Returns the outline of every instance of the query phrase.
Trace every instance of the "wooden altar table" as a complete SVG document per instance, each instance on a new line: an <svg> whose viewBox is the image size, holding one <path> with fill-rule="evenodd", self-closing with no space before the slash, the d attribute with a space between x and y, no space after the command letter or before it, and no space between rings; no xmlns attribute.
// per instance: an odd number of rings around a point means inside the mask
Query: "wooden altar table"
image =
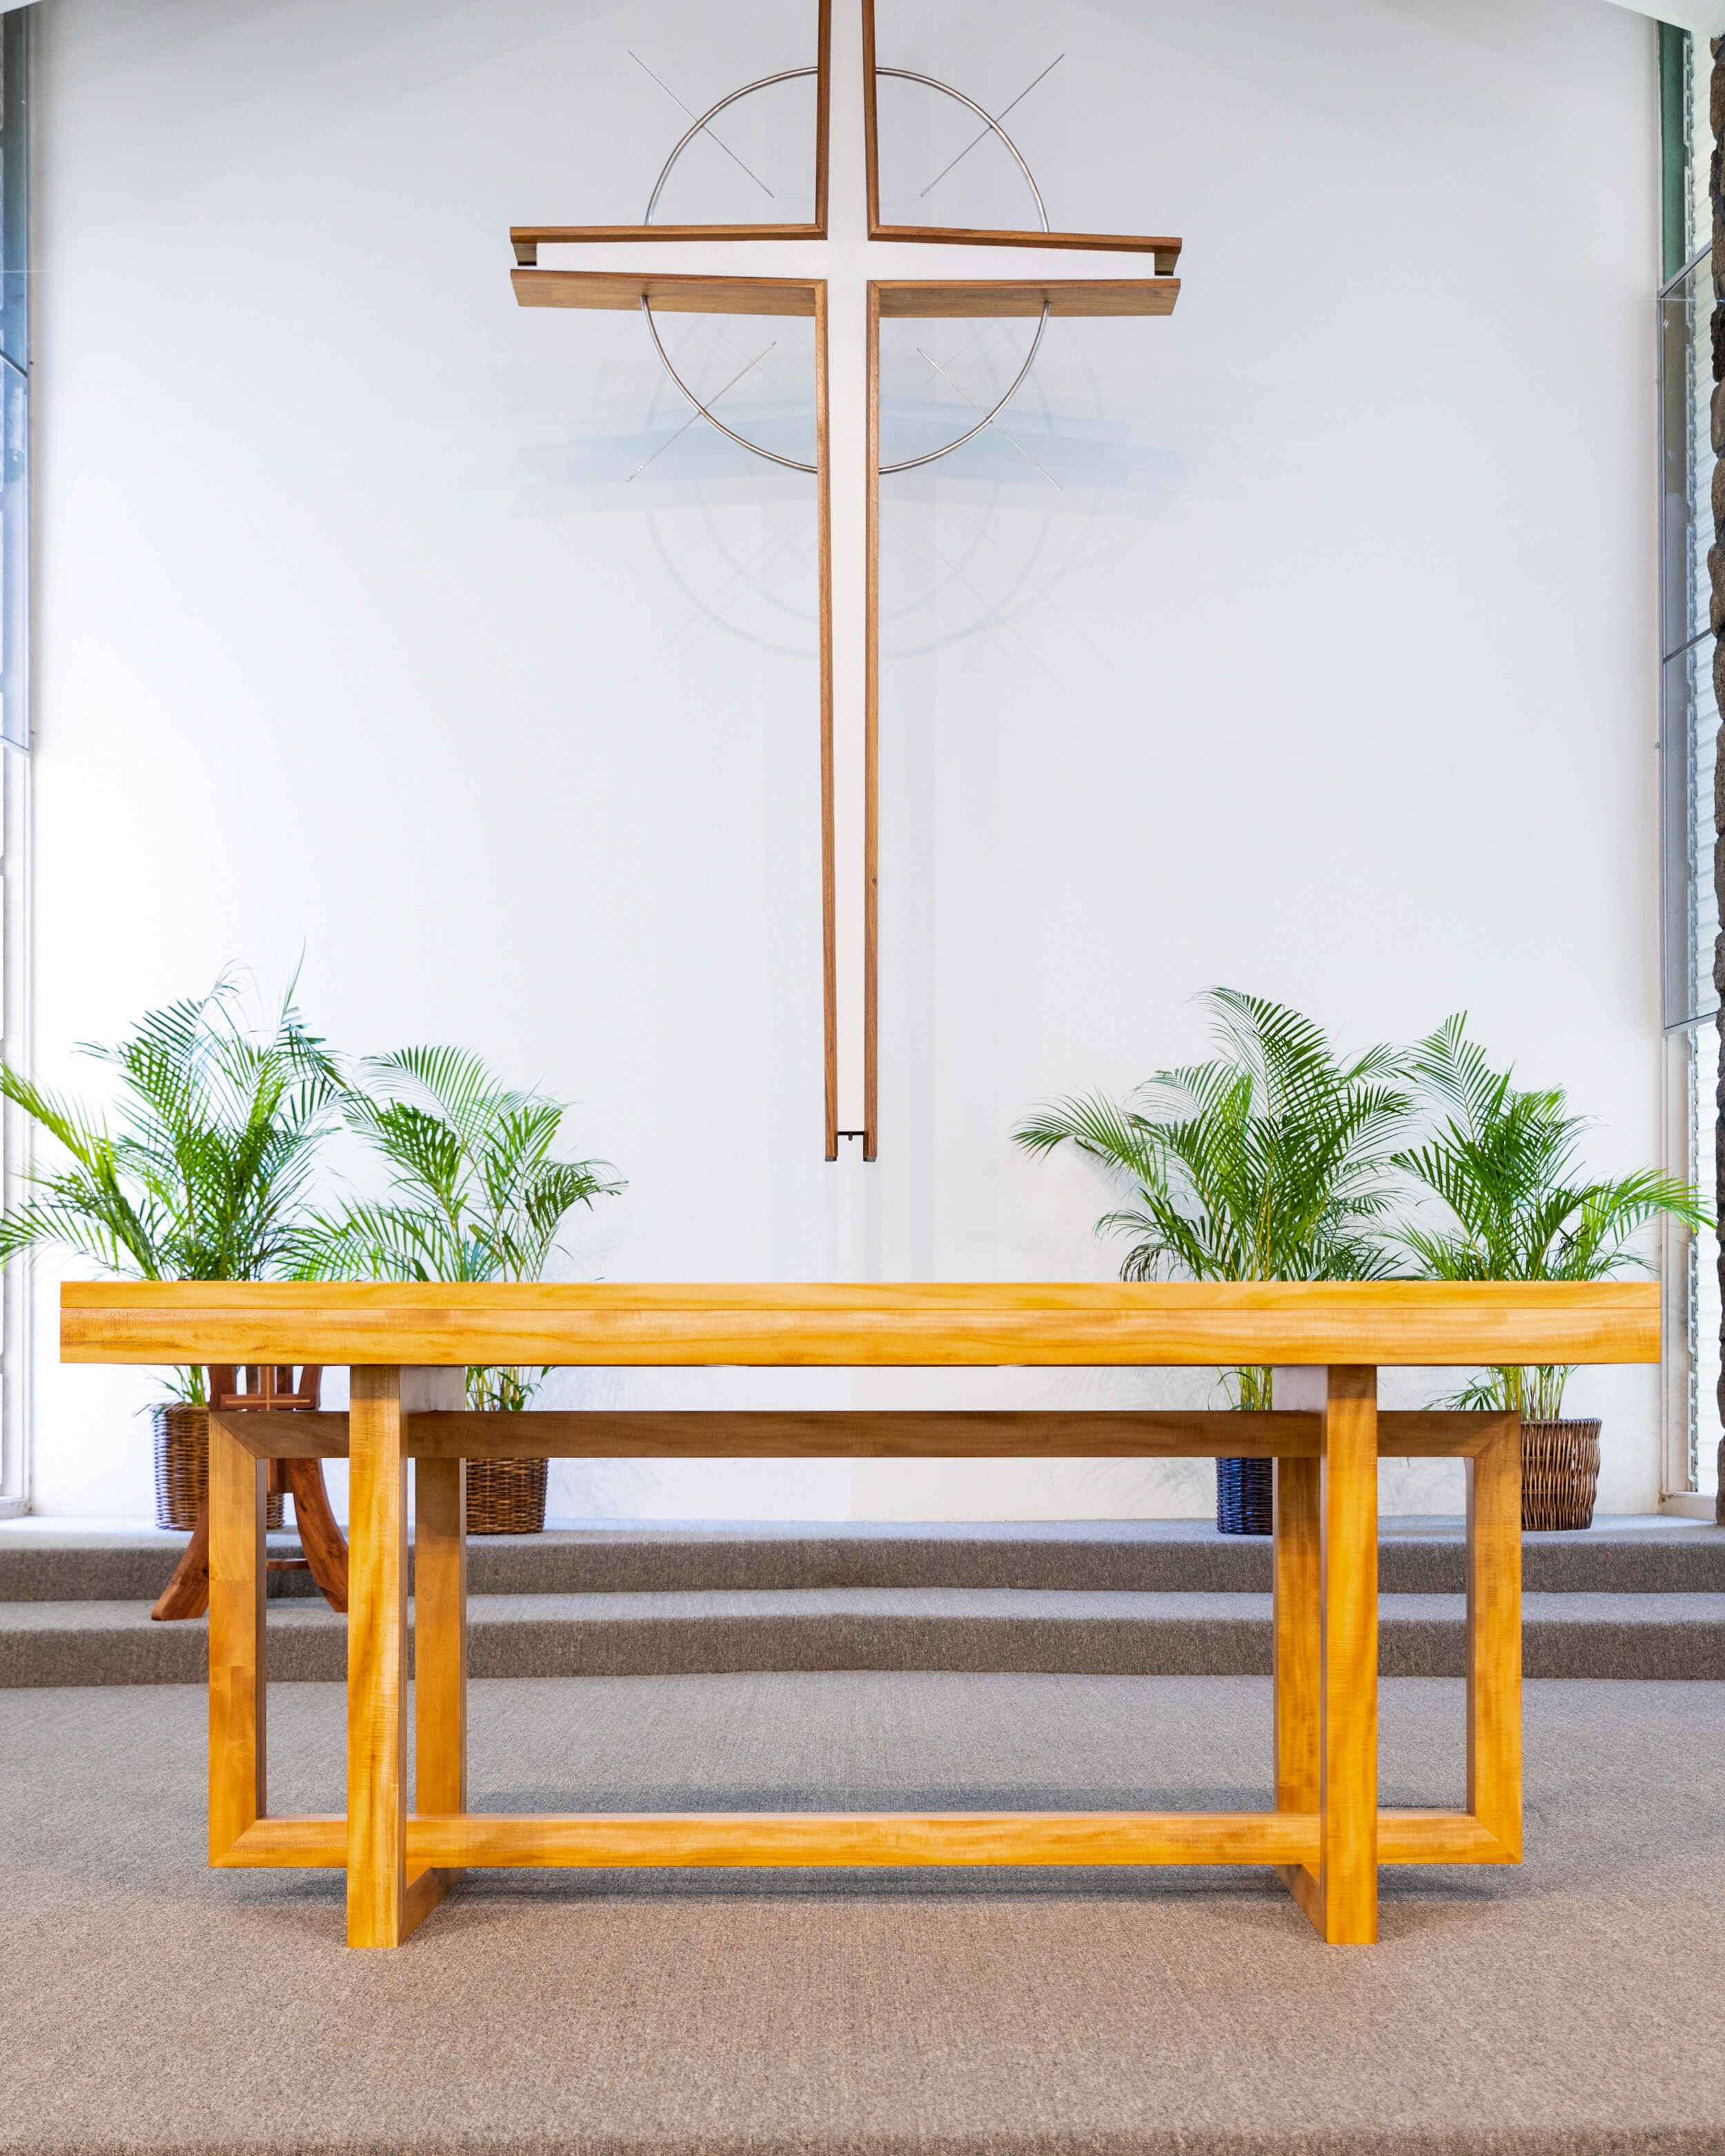
<svg viewBox="0 0 1725 2156"><path fill-rule="evenodd" d="M1273 1865L1326 1941L1374 1940L1379 1863L1517 1863L1522 1855L1520 1436L1512 1417L1378 1409L1381 1366L1657 1363L1661 1312L1657 1285L1399 1283L809 1286L67 1284L62 1291L62 1359L87 1363L349 1365L347 1413L210 1416L210 1862L218 1866L345 1867L350 1946L398 1946L471 1866ZM1267 1456L1274 1458L1275 1810L1253 1813L1054 1812L481 1815L467 1810L465 1460L536 1456ZM1276 1366L1274 1411L468 1413L461 1375L468 1364L669 1367ZM1379 1455L1461 1456L1467 1470L1466 1809L1378 1809L1377 1461ZM271 1455L351 1460L347 1816L272 1816L265 1775L264 1490ZM414 1461L415 1805L408 1806L407 1472Z"/></svg>

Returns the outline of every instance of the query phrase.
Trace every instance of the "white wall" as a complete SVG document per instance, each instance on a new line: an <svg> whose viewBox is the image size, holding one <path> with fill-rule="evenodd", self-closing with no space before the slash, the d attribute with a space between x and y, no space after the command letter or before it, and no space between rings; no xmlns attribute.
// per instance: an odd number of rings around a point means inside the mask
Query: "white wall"
<svg viewBox="0 0 1725 2156"><path fill-rule="evenodd" d="M671 55L685 98L717 96L772 40L785 10L568 0L58 0L43 11L38 92L36 1041L44 1076L89 1083L69 1051L244 957L280 974L305 949L302 1000L320 1029L353 1050L451 1038L580 1101L579 1135L630 1182L574 1239L571 1273L616 1278L1106 1278L1116 1257L1090 1233L1105 1194L1080 1162L1029 1163L1007 1138L1026 1106L1056 1091L1128 1085L1204 1045L1193 993L1223 980L1296 1002L1353 1043L1416 1034L1464 1004L1493 1049L1598 1115L1600 1168L1651 1160L1658 1148L1652 288L1656 270L1652 28L1605 0L1153 0L897 10L895 54L1004 101L1058 49L1069 57L1021 116L1057 223L1183 234L1184 291L1171 321L1056 325L1021 408L1023 439L1063 481L1058 494L998 441L886 494L881 1160L827 1168L821 1157L811 555L804 494L695 430L626 484L680 416L633 317L521 313L507 283L511 222L634 214L675 128L625 54ZM1204 1510L1205 1466L560 1468L554 1511L881 1517ZM547 1401L1127 1402L1204 1394L1197 1376L871 1376L560 1378ZM44 1267L33 1474L39 1510L141 1512L150 1500L135 1373L57 1367ZM1607 1414L1605 1507L1656 1500L1656 1373L1584 1373L1573 1406ZM1454 1501L1417 1478L1400 1502Z"/></svg>

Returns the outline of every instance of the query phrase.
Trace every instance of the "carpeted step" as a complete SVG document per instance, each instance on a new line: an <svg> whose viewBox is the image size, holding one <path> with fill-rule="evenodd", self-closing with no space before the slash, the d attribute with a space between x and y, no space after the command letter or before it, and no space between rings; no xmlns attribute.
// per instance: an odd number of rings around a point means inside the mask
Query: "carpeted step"
<svg viewBox="0 0 1725 2156"><path fill-rule="evenodd" d="M605 1595L473 1595L470 1600L470 1668L475 1677L639 1676L751 1671L900 1670L1158 1676L1268 1674L1271 1663L1271 1598L1250 1594L1153 1594L980 1589L819 1589ZM1725 1672L1725 1594L1528 1595L1525 1604L1524 1659L1527 1676L1697 1679ZM208 1666L204 1624L156 1625L145 1602L44 1602L0 1604L0 1686L202 1682ZM1381 1601L1381 1668L1386 1676L1459 1677L1465 1666L1465 1604L1455 1595L1385 1595ZM269 1674L277 1681L338 1681L345 1675L346 1623L319 1603L272 1604L269 1615Z"/></svg>
<svg viewBox="0 0 1725 2156"><path fill-rule="evenodd" d="M475 1594L646 1594L830 1589L993 1589L1145 1594L1268 1594L1271 1583L1269 1540L1222 1535L1204 1522L1147 1522L1033 1523L752 1523L584 1526L524 1537L473 1537L470 1544L470 1585ZM1529 1593L1725 1594L1725 1531L1697 1522L1599 1522L1588 1532L1524 1537L1524 1584ZM186 1545L182 1534L56 1532L34 1522L0 1526L0 1602L154 1599ZM1457 1594L1465 1585L1460 1521L1385 1519L1380 1540L1380 1588L1384 1594ZM305 1573L275 1573L269 1582L272 1601L315 1598L316 1590ZM270 1538L272 1555L298 1554L290 1534Z"/></svg>

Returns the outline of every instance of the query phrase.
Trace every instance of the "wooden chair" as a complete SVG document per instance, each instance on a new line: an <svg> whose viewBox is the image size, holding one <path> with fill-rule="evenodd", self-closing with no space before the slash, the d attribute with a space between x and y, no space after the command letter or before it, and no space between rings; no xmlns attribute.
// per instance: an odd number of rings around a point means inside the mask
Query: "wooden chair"
<svg viewBox="0 0 1725 2156"><path fill-rule="evenodd" d="M331 1608L344 1614L347 1606L347 1546L329 1504L321 1459L272 1460L270 1466L270 1494L292 1495L303 1555L298 1558L270 1558L269 1570L308 1569ZM259 1412L316 1411L319 1408L321 1370L319 1366L301 1366L296 1389L294 1369L286 1366L211 1366L208 1372L210 1404L213 1410ZM207 1494L186 1552L151 1613L154 1620L167 1621L201 1616L209 1606L208 1502Z"/></svg>

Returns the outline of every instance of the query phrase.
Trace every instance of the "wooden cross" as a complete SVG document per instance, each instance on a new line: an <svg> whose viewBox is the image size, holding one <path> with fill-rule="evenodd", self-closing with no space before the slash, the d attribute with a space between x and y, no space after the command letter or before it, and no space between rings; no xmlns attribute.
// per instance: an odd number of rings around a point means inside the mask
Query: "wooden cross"
<svg viewBox="0 0 1725 2156"><path fill-rule="evenodd" d="M817 76L815 213L811 224L527 226L512 228L515 295L521 305L635 311L658 313L809 316L814 325L819 577L825 1158L836 1160L839 1137L861 1137L865 1161L878 1158L878 763L880 443L880 325L882 319L1168 315L1178 297L1178 239L1046 230L883 225L880 220L875 90L877 71L872 0L842 8L835 26L830 0L819 0L819 49ZM665 249L654 271L537 266L540 247L648 241ZM861 136L830 146L831 85L836 72L858 88L838 109L862 116ZM1096 279L1095 255L1153 256L1156 276ZM990 256L984 275L973 250L1060 249L1076 259ZM864 535L860 603L846 537ZM841 534L840 603L834 605L834 534ZM709 270L714 242L724 244L726 271ZM1007 140L991 116L961 96L988 127ZM829 234L829 177L834 202L834 236Z"/></svg>

